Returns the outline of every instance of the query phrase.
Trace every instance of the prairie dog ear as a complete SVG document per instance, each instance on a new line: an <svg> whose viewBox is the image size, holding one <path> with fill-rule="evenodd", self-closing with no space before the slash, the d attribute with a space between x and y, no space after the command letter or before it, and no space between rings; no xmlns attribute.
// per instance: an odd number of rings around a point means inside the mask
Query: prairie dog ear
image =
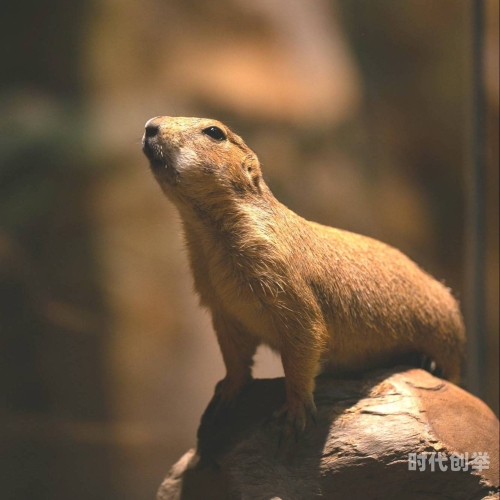
<svg viewBox="0 0 500 500"><path fill-rule="evenodd" d="M260 164L257 158L254 154L249 154L244 157L242 164L242 168L245 174L250 180L252 184L258 191L260 194L260 179L261 177Z"/></svg>

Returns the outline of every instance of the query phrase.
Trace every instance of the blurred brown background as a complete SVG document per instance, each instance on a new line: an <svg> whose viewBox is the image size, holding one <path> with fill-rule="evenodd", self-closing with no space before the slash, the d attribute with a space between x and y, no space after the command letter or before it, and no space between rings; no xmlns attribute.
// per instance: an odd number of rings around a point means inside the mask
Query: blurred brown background
<svg viewBox="0 0 500 500"><path fill-rule="evenodd" d="M174 209L160 192L141 153L140 141L145 121L155 115L208 116L225 121L259 154L268 183L281 201L306 218L376 237L400 248L438 278L445 280L464 304L467 286L465 273L467 172L471 161L472 85L472 2L464 0L291 0L183 0L146 0L142 2L103 0L4 1L0 23L1 50L0 127L0 498L8 500L132 500L153 498L164 473L186 449L194 444L198 421L224 369L208 316L197 307ZM487 102L486 240L486 337L482 396L498 414L498 0L485 0L484 83ZM280 361L265 351L259 353L256 376L280 375Z"/></svg>

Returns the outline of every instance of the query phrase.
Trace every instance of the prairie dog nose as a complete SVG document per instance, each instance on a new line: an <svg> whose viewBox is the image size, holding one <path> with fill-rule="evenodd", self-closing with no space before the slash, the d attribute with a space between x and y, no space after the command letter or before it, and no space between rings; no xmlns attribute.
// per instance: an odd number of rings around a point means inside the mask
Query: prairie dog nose
<svg viewBox="0 0 500 500"><path fill-rule="evenodd" d="M145 124L145 137L148 138L153 137L157 135L159 131L161 122L161 117L155 117L151 119Z"/></svg>
<svg viewBox="0 0 500 500"><path fill-rule="evenodd" d="M145 129L145 137L148 138L156 136L159 130L159 126L158 125L150 124L152 125L148 125Z"/></svg>

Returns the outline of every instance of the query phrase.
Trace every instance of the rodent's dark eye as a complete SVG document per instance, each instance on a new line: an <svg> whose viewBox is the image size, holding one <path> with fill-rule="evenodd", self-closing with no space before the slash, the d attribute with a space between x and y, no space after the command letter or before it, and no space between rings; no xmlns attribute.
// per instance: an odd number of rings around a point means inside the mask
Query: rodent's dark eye
<svg viewBox="0 0 500 500"><path fill-rule="evenodd" d="M218 141L222 141L226 139L226 136L224 132L219 128L215 126L211 126L202 130L203 133Z"/></svg>

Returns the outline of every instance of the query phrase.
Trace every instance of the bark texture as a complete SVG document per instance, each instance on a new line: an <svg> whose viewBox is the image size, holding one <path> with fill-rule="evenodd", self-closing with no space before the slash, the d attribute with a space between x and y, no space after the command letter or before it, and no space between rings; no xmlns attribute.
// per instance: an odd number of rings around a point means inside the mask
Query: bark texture
<svg viewBox="0 0 500 500"><path fill-rule="evenodd" d="M311 421L297 443L289 441L279 447L282 424L271 417L285 400L284 379L256 380L249 384L235 402L214 420L213 416L214 400L207 408L199 428L197 450L190 450L174 465L158 491L158 500L297 500L330 499L413 500L446 499L469 500L498 498L499 421L483 402L456 386L420 370L401 368L389 371L374 371L357 380L340 380L322 376L317 378L315 397L318 413L316 426ZM488 452L489 468L484 470L452 471L448 460L448 471L430 470L428 461L425 471L408 469L408 453L461 453Z"/></svg>

